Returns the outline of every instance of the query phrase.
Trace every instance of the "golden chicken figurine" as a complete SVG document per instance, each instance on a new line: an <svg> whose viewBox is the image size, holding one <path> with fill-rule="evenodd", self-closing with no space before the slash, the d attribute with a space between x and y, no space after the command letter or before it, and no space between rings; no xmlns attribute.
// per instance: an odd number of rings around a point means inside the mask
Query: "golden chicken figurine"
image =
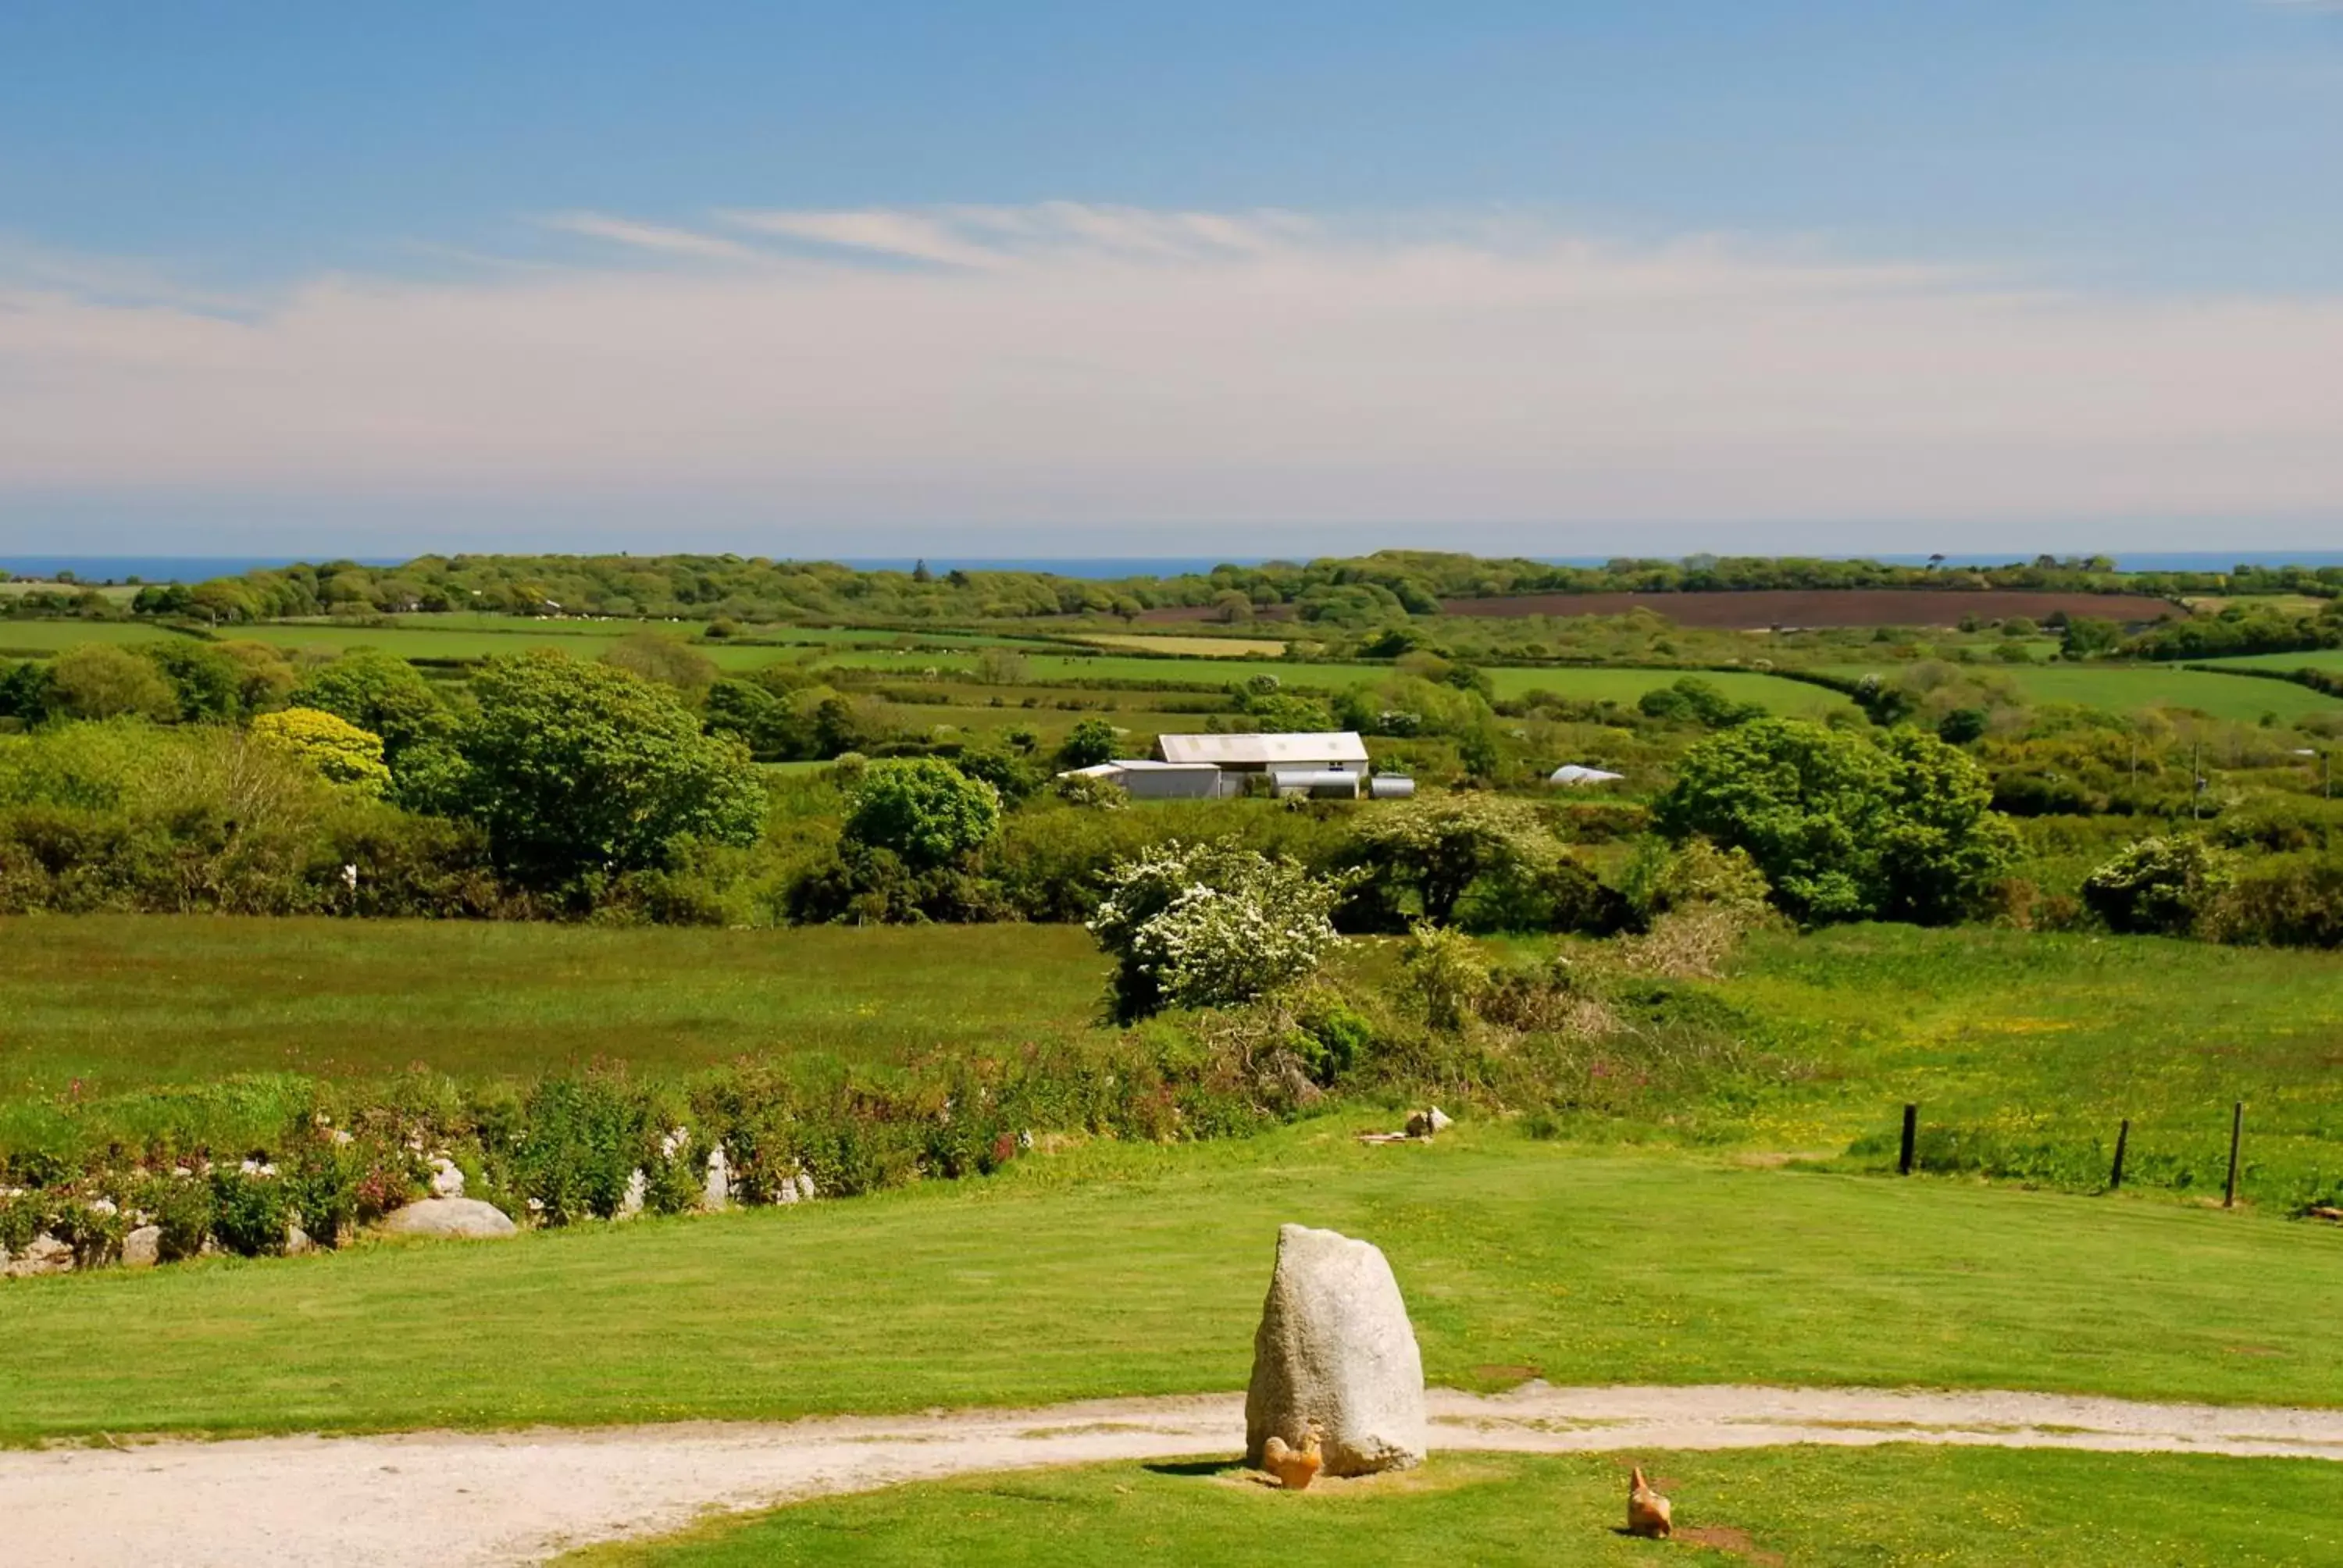
<svg viewBox="0 0 2343 1568"><path fill-rule="evenodd" d="M1627 1533L1637 1536L1665 1539L1672 1535L1672 1508L1669 1500L1653 1489L1639 1466L1632 1471L1627 1513Z"/></svg>
<svg viewBox="0 0 2343 1568"><path fill-rule="evenodd" d="M1304 1442L1299 1449L1289 1444L1280 1436L1272 1434L1267 1439L1262 1451L1262 1468L1279 1481L1284 1489L1297 1491L1306 1490L1322 1469L1323 1461L1320 1431L1314 1421L1308 1427Z"/></svg>

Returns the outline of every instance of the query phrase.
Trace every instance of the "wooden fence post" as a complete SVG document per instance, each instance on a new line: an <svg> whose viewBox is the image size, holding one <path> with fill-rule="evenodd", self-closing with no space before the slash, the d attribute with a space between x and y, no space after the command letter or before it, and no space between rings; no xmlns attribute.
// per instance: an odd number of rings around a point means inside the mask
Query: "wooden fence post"
<svg viewBox="0 0 2343 1568"><path fill-rule="evenodd" d="M2234 1105L2232 1131L2224 1204L2224 1208L2234 1208L2237 1183L2244 1105L2240 1101Z"/></svg>
<svg viewBox="0 0 2343 1568"><path fill-rule="evenodd" d="M1918 1110L1917 1104L1906 1103L1904 1108L1898 1167L1899 1174L1908 1176L1915 1168Z"/></svg>
<svg viewBox="0 0 2343 1568"><path fill-rule="evenodd" d="M2127 1118L2121 1121L2108 1184L2109 1191L2118 1190L2122 1184L2130 1121Z"/></svg>

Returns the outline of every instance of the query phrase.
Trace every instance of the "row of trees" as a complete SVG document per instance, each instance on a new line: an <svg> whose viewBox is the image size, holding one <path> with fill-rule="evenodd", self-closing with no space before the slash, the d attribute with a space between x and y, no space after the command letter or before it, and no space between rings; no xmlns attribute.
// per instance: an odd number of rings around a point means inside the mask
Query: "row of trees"
<svg viewBox="0 0 2343 1568"><path fill-rule="evenodd" d="M1443 599L1528 594L1919 588L2022 588L2163 595L2291 593L2332 598L2343 590L2343 571L2239 567L2233 572L2119 574L2106 558L2048 558L1983 568L1771 557L1615 559L1597 568L1423 551L1384 551L1363 557L1216 567L1207 571L1101 581L1027 571L889 571L736 556L427 556L392 567L342 561L266 569L192 585L148 585L132 601L136 614L229 625L297 615L474 611L517 615L926 622L1087 615L1131 617L1154 608L1202 608L1232 618L1264 610L1340 626L1437 614ZM105 613L104 600L75 599L74 613Z"/></svg>

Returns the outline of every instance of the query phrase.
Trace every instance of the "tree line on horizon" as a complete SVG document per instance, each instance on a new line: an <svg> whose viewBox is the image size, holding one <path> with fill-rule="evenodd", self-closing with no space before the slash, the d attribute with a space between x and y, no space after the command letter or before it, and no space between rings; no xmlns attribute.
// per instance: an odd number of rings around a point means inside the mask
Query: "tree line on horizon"
<svg viewBox="0 0 2343 1568"><path fill-rule="evenodd" d="M2240 566L2231 572L2121 573L2107 557L2041 558L1987 568L1777 557L1619 558L1596 568L1441 552L1389 550L1359 557L1216 566L1207 572L1094 580L1032 571L877 569L733 555L426 555L395 567L337 561L266 568L193 584L146 584L129 603L128 614L221 626L297 617L469 611L517 616L729 620L738 623L830 621L931 623L1082 617L1131 618L1156 609L1214 609L1238 619L1257 612L1342 623L1439 615L1443 601L1525 595L1855 589L2027 590L2152 596L2285 594L2328 599L2343 594L2343 568ZM89 588L15 594L0 604L15 614L122 615L124 607Z"/></svg>

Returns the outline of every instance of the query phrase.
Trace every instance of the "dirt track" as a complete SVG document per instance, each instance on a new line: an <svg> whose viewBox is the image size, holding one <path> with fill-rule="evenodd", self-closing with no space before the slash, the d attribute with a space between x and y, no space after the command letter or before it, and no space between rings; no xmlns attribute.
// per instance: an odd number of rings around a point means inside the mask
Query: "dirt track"
<svg viewBox="0 0 2343 1568"><path fill-rule="evenodd" d="M0 1559L50 1568L469 1568L536 1563L570 1545L673 1530L706 1513L942 1476L1045 1465L1236 1453L1242 1442L1242 1396L1218 1395L894 1418L347 1438L307 1437L0 1452ZM1432 1392L1434 1449L1530 1452L1708 1450L1801 1442L1859 1445L1902 1442L2343 1459L2343 1411L2144 1404L2113 1400L2006 1392L1944 1393L1726 1387L1553 1389L1536 1383L1495 1398Z"/></svg>

